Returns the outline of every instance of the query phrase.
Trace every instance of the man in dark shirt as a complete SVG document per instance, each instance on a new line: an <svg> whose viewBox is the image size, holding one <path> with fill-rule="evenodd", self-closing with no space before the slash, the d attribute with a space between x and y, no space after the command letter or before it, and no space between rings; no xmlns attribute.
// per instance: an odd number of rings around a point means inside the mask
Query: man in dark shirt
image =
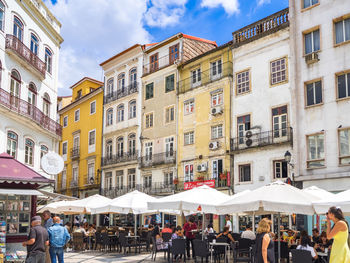
<svg viewBox="0 0 350 263"><path fill-rule="evenodd" d="M317 244L318 242L319 244L320 240L319 230L316 228L315 227L312 231L312 239L313 243Z"/></svg>
<svg viewBox="0 0 350 263"><path fill-rule="evenodd" d="M27 246L27 254L26 263L45 263L45 255L46 247L49 243L48 238L48 234L47 230L43 227L41 225L41 217L39 216L34 216L31 221L31 227L30 232L28 236L28 241L23 242L22 246Z"/></svg>
<svg viewBox="0 0 350 263"><path fill-rule="evenodd" d="M194 230L197 230L197 225L196 225L194 217L190 217L189 221L188 222L184 224L184 230L186 238L186 245L187 253L187 257L190 258L190 245L191 243L192 253L192 257L195 258L195 256L193 244L193 240L195 239Z"/></svg>

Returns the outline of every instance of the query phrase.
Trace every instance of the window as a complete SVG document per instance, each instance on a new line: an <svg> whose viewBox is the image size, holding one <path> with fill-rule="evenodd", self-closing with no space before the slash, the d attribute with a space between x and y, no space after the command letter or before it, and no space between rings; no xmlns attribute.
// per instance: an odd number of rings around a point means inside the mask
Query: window
<svg viewBox="0 0 350 263"><path fill-rule="evenodd" d="M272 61L270 64L270 69L271 75L270 77L271 81L271 85L273 85L284 82L287 80L286 67L286 58L283 58Z"/></svg>
<svg viewBox="0 0 350 263"><path fill-rule="evenodd" d="M214 107L221 105L222 105L223 101L223 93L221 92L216 92L218 93L211 94L211 106Z"/></svg>
<svg viewBox="0 0 350 263"><path fill-rule="evenodd" d="M306 89L306 106L310 106L315 105L322 103L322 84L321 80L318 80L318 81L307 83L305 87Z"/></svg>
<svg viewBox="0 0 350 263"><path fill-rule="evenodd" d="M130 134L128 137L128 152L129 156L133 156L136 155L136 135L134 134Z"/></svg>
<svg viewBox="0 0 350 263"><path fill-rule="evenodd" d="M195 87L200 85L201 83L201 70L199 67L198 69L191 71L191 83L192 87Z"/></svg>
<svg viewBox="0 0 350 263"><path fill-rule="evenodd" d="M136 174L135 176L136 170L134 169L128 169L128 185L129 189L131 189L135 188L136 184L135 177L136 179Z"/></svg>
<svg viewBox="0 0 350 263"><path fill-rule="evenodd" d="M44 145L41 145L41 149L39 150L41 150L40 154L40 158L41 158L46 154L48 153L48 147Z"/></svg>
<svg viewBox="0 0 350 263"><path fill-rule="evenodd" d="M250 72L251 71L247 70L236 74L236 93L237 95L245 93L250 91Z"/></svg>
<svg viewBox="0 0 350 263"><path fill-rule="evenodd" d="M133 100L129 102L129 119L137 118L136 117L136 102L137 101Z"/></svg>
<svg viewBox="0 0 350 263"><path fill-rule="evenodd" d="M33 165L33 161L34 147L34 143L33 141L29 139L25 139L25 164Z"/></svg>
<svg viewBox="0 0 350 263"><path fill-rule="evenodd" d="M288 178L288 165L286 161L282 160L276 160L278 161L273 161L274 175L274 179Z"/></svg>
<svg viewBox="0 0 350 263"><path fill-rule="evenodd" d="M67 155L68 147L68 143L67 142L63 142L62 145L62 155Z"/></svg>
<svg viewBox="0 0 350 263"><path fill-rule="evenodd" d="M144 187L147 188L151 188L152 186L152 175L147 175L149 176L144 176Z"/></svg>
<svg viewBox="0 0 350 263"><path fill-rule="evenodd" d="M220 174L224 173L223 172L223 160L221 159L217 160L213 160L212 163L212 179L216 179L219 178Z"/></svg>
<svg viewBox="0 0 350 263"><path fill-rule="evenodd" d="M35 83L30 83L28 89L28 106L27 111L29 115L33 115L34 114L34 110L36 105L37 97L37 90L35 85L33 84Z"/></svg>
<svg viewBox="0 0 350 263"><path fill-rule="evenodd" d="M273 129L274 138L282 137L287 136L287 125L288 119L287 110L287 106L281 106L283 107L274 108L272 109Z"/></svg>
<svg viewBox="0 0 350 263"><path fill-rule="evenodd" d="M154 97L154 83L150 83L146 85L145 100L146 100L150 99Z"/></svg>
<svg viewBox="0 0 350 263"><path fill-rule="evenodd" d="M307 168L315 168L322 167L325 165L324 148L324 135L325 134L321 133L319 134L311 135L307 136L308 154L307 164Z"/></svg>
<svg viewBox="0 0 350 263"><path fill-rule="evenodd" d="M153 126L153 113L148 113L147 115L146 113L145 120L145 124L146 128L152 128Z"/></svg>
<svg viewBox="0 0 350 263"><path fill-rule="evenodd" d="M250 131L251 125L251 120L250 115L244 115L246 116L241 116L237 118L237 128L238 138L239 144L244 144L245 142L245 134L249 129Z"/></svg>
<svg viewBox="0 0 350 263"><path fill-rule="evenodd" d="M80 120L80 109L79 109L75 111L74 114L74 121L76 122Z"/></svg>
<svg viewBox="0 0 350 263"><path fill-rule="evenodd" d="M194 178L193 179L194 175L193 168L193 164L186 164L184 167L184 178L185 182L192 182Z"/></svg>
<svg viewBox="0 0 350 263"><path fill-rule="evenodd" d="M153 148L153 142L148 142L146 143L145 144L145 161L150 161L152 160Z"/></svg>
<svg viewBox="0 0 350 263"><path fill-rule="evenodd" d="M171 75L166 77L165 82L165 92L169 92L174 90L175 84L174 78L174 74Z"/></svg>
<svg viewBox="0 0 350 263"><path fill-rule="evenodd" d="M77 94L76 99L78 99L82 97L82 90L81 89L77 91Z"/></svg>
<svg viewBox="0 0 350 263"><path fill-rule="evenodd" d="M106 143L106 157L109 159L113 158L112 157L113 151L112 153L113 148L112 144L112 140L108 140Z"/></svg>
<svg viewBox="0 0 350 263"><path fill-rule="evenodd" d="M2 1L0 1L0 30L4 31L4 21L5 7Z"/></svg>
<svg viewBox="0 0 350 263"><path fill-rule="evenodd" d="M155 71L158 70L159 64L158 57L158 53L155 54L151 56L150 57L150 73Z"/></svg>
<svg viewBox="0 0 350 263"><path fill-rule="evenodd" d="M106 172L105 175L105 189L110 190L112 189L112 172Z"/></svg>
<svg viewBox="0 0 350 263"><path fill-rule="evenodd" d="M337 44L348 41L350 40L350 18L348 18L343 20L342 20L335 23L335 36L336 44Z"/></svg>
<svg viewBox="0 0 350 263"><path fill-rule="evenodd" d="M113 123L113 109L111 108L107 110L107 115L106 113L107 117L106 122L106 126L112 125Z"/></svg>
<svg viewBox="0 0 350 263"><path fill-rule="evenodd" d="M190 114L194 112L194 101L192 98L191 100L185 101L184 104L184 115L186 115Z"/></svg>
<svg viewBox="0 0 350 263"><path fill-rule="evenodd" d="M45 48L45 59L46 67L46 71L51 74L52 72L52 52L47 48Z"/></svg>
<svg viewBox="0 0 350 263"><path fill-rule="evenodd" d="M79 168L78 166L74 166L73 168L72 166L72 177L73 185L76 186L77 186L78 178Z"/></svg>
<svg viewBox="0 0 350 263"><path fill-rule="evenodd" d="M96 131L94 130L90 131L89 132L89 146L95 145L95 143Z"/></svg>
<svg viewBox="0 0 350 263"><path fill-rule="evenodd" d="M304 38L305 54L306 55L320 50L320 33L319 29L316 30L306 34L304 34Z"/></svg>
<svg viewBox="0 0 350 263"><path fill-rule="evenodd" d="M216 79L221 77L222 71L222 63L221 59L214 62L211 62L210 64L211 72L210 70L211 74L211 79Z"/></svg>
<svg viewBox="0 0 350 263"><path fill-rule="evenodd" d="M17 154L18 140L18 135L15 133L11 131L8 131L7 134L7 153L15 158L16 158Z"/></svg>
<svg viewBox="0 0 350 263"><path fill-rule="evenodd" d="M337 86L338 92L337 90L338 99L349 97L350 97L350 71L349 73L337 75Z"/></svg>
<svg viewBox="0 0 350 263"><path fill-rule="evenodd" d="M92 163L88 163L88 171L87 182L88 184L92 184L95 183L95 164L93 161Z"/></svg>
<svg viewBox="0 0 350 263"><path fill-rule="evenodd" d="M95 114L96 112L96 101L94 101L90 103L90 114Z"/></svg>
<svg viewBox="0 0 350 263"><path fill-rule="evenodd" d="M119 170L121 171L116 171L116 188L119 190L123 189L123 170Z"/></svg>
<svg viewBox="0 0 350 263"><path fill-rule="evenodd" d="M172 106L165 109L165 123L169 123L174 121L175 117L175 108L176 107Z"/></svg>
<svg viewBox="0 0 350 263"><path fill-rule="evenodd" d="M164 184L165 186L169 186L173 184L173 172L165 172L164 175Z"/></svg>
<svg viewBox="0 0 350 263"><path fill-rule="evenodd" d="M51 103L49 95L46 93L45 92L43 99L43 111L46 116L49 116L50 114L50 107Z"/></svg>
<svg viewBox="0 0 350 263"><path fill-rule="evenodd" d="M216 126L212 126L211 129L211 139L217 139L223 137L223 125L218 125Z"/></svg>
<svg viewBox="0 0 350 263"><path fill-rule="evenodd" d="M339 136L339 164L343 164L342 165L346 164L350 164L350 128L346 129L339 130L338 134Z"/></svg>
<svg viewBox="0 0 350 263"><path fill-rule="evenodd" d="M114 80L115 79L112 78L108 79L107 84L107 96L112 96L114 87L113 88L114 84Z"/></svg>
<svg viewBox="0 0 350 263"><path fill-rule="evenodd" d="M314 5L318 3L318 0L303 0L303 8L307 8Z"/></svg>
<svg viewBox="0 0 350 263"><path fill-rule="evenodd" d="M20 93L21 79L20 75L16 70L12 70L11 72L10 91L10 103L12 107L19 107L19 97Z"/></svg>
<svg viewBox="0 0 350 263"><path fill-rule="evenodd" d="M120 105L118 105L117 110L117 122L121 122L124 121L124 105L122 104Z"/></svg>
<svg viewBox="0 0 350 263"><path fill-rule="evenodd" d="M31 39L30 48L32 52L36 55L38 55L39 41L37 37L33 34L31 34Z"/></svg>
<svg viewBox="0 0 350 263"><path fill-rule="evenodd" d="M191 132L184 133L184 145L189 145L194 144L194 133L193 131Z"/></svg>
<svg viewBox="0 0 350 263"><path fill-rule="evenodd" d="M23 41L23 33L24 29L23 24L20 20L19 18L15 17L14 18L14 24L13 31L13 35L21 41Z"/></svg>
<svg viewBox="0 0 350 263"><path fill-rule="evenodd" d="M251 180L251 164L246 164L242 165L239 165L239 182L250 182Z"/></svg>
<svg viewBox="0 0 350 263"><path fill-rule="evenodd" d="M64 116L63 119L63 127L67 127L68 125L68 116Z"/></svg>
<svg viewBox="0 0 350 263"><path fill-rule="evenodd" d="M125 73L122 73L118 75L118 84L117 88L118 90L118 94L123 94L125 91Z"/></svg>
<svg viewBox="0 0 350 263"><path fill-rule="evenodd" d="M136 68L132 68L129 72L129 76L130 80L129 85L131 90L136 89L137 87L137 70Z"/></svg>
<svg viewBox="0 0 350 263"><path fill-rule="evenodd" d="M74 135L73 140L73 151L76 150L74 151L79 151L80 141L80 134L76 134L78 135Z"/></svg>
<svg viewBox="0 0 350 263"><path fill-rule="evenodd" d="M169 157L173 157L174 155L174 137L170 137L165 139L165 149L167 159Z"/></svg>
<svg viewBox="0 0 350 263"><path fill-rule="evenodd" d="M66 175L66 168L64 168L63 172L62 170L61 181L61 189L66 189L66 178L67 180Z"/></svg>
<svg viewBox="0 0 350 263"><path fill-rule="evenodd" d="M117 140L117 155L118 157L122 157L124 154L124 139L123 137L119 137Z"/></svg>
<svg viewBox="0 0 350 263"><path fill-rule="evenodd" d="M174 45L170 47L169 48L169 64L173 64L178 58L179 60L179 44L175 44L177 45Z"/></svg>

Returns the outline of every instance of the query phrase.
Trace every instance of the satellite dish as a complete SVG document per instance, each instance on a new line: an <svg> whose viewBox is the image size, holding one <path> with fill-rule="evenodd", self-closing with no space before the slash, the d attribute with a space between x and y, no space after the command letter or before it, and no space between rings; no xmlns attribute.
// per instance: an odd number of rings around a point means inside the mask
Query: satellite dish
<svg viewBox="0 0 350 263"><path fill-rule="evenodd" d="M62 157L56 153L52 152L49 152L42 157L41 162L41 166L44 171L48 174L52 175L56 175L62 172L62 171L64 167L64 161Z"/></svg>

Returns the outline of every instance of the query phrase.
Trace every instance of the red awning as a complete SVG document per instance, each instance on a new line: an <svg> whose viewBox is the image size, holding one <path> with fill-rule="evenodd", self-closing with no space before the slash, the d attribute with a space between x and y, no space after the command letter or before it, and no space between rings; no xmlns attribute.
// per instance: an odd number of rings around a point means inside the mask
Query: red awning
<svg viewBox="0 0 350 263"><path fill-rule="evenodd" d="M38 183L40 184L45 183L43 184L53 183L54 181L46 178L35 171L24 164L15 159L10 155L6 153L2 153L0 156L0 181L17 182Z"/></svg>

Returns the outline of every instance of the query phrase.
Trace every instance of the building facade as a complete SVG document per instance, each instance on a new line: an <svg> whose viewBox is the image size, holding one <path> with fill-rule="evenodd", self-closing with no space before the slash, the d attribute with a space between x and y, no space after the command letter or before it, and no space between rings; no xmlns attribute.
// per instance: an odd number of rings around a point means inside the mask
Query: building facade
<svg viewBox="0 0 350 263"><path fill-rule="evenodd" d="M291 67L294 75L292 82L295 114L294 125L297 129L294 141L294 155L292 159L296 176L296 181L302 182L304 188L313 185L330 191L337 192L350 188L350 120L349 116L350 108L349 100L350 96L350 8L348 1L314 0L315 1L303 0L301 1L290 1L291 33L291 54L294 54Z"/></svg>
<svg viewBox="0 0 350 263"><path fill-rule="evenodd" d="M81 198L85 198L94 194L98 194L100 189L101 167L101 162L103 115L103 83L93 79L85 77L71 87L72 91L72 102L65 107L59 110L60 122L63 128L60 146L60 154L64 160L64 169L58 178L56 186L56 191L63 194Z"/></svg>
<svg viewBox="0 0 350 263"><path fill-rule="evenodd" d="M103 195L112 198L122 195L132 190L139 189L140 181L140 172L138 164L138 160L140 151L141 117L141 97L142 93L141 84L141 80L143 60L143 46L136 44L111 58L101 64L104 71L105 82L104 97L104 117L102 162L103 172L102 174L103 178L101 186Z"/></svg>
<svg viewBox="0 0 350 263"><path fill-rule="evenodd" d="M27 165L45 177L52 178L41 169L40 161L43 155L52 151L57 152L62 130L60 125L56 121L57 80L58 76L58 66L60 45L63 41L60 32L61 25L41 0L14 0L10 1L0 0L0 44L1 48L0 55L1 78L0 85L0 152L6 152L22 163Z"/></svg>

